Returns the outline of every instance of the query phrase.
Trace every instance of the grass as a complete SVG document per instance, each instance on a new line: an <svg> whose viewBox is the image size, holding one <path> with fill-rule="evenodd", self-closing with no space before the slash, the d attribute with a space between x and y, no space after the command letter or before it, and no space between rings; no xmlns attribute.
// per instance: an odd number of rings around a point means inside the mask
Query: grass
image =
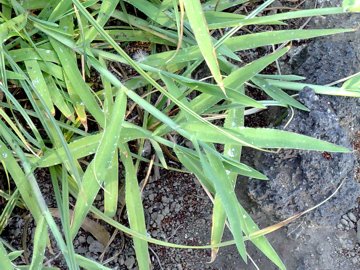
<svg viewBox="0 0 360 270"><path fill-rule="evenodd" d="M237 200L234 189L238 174L265 181L267 176L240 162L242 147L246 146L262 151L273 151L282 148L335 152L350 152L346 148L305 136L275 129L248 128L243 125L246 111L276 106L309 110L285 91L299 91L309 85L318 94L359 97L359 76L350 77L341 87L311 85L301 82L304 78L291 75L266 75L260 73L288 52L291 41L354 31L353 29L276 30L235 35L243 28L258 25L284 26L289 19L345 13L343 8L329 8L294 11L269 15L263 12L273 1L265 1L246 14L228 12L229 8L249 4L247 0L227 1L152 0L82 1L29 0L21 3L15 0L1 0L0 33L1 46L0 55L0 107L0 160L8 182L0 194L6 203L0 216L0 232L4 230L16 207L26 208L36 223L34 249L29 265L21 265L21 269L56 269L43 266L50 233L60 250L69 269L110 269L76 253L72 243L91 212L111 226L132 236L139 270L150 269L148 242L172 248L211 248L214 261L220 247L235 244L244 262L248 258L245 242L250 241L280 269L285 269L285 265L265 237L267 230L260 230ZM146 140L150 142L158 161L155 165L168 170L176 169L167 165L167 153L172 152L187 170L198 178L213 200L212 226L210 244L205 246L186 246L153 239L147 233L138 176L139 170L152 162L140 156ZM55 222L53 210L47 205L34 172L39 169L49 171L61 224ZM16 259L23 256L23 251L13 250L5 241L0 240L0 269L17 269ZM275 51L245 64L241 58L245 50L259 48L265 46L275 46ZM249 84L266 93L272 100L255 100L244 93ZM119 207L119 200L125 201L129 227L119 223L114 217ZM137 59L131 57L127 44L148 44L148 50ZM195 80L192 76L200 65L208 67L211 78L207 80ZM192 142L195 148L188 148L170 139L174 134ZM104 195L104 211L97 210L93 202L101 190ZM221 242L225 225L230 228L235 241ZM125 198L120 191L119 175L125 176ZM111 63L118 63L126 72L115 74ZM346 1L345 8L350 11L357 11L356 4ZM224 145L224 152L217 151L216 144ZM135 106L140 113L133 122ZM75 205L70 205L70 197L75 198ZM211 117L226 119L214 122ZM94 74L101 81L96 84ZM90 159L88 166L81 166Z"/></svg>

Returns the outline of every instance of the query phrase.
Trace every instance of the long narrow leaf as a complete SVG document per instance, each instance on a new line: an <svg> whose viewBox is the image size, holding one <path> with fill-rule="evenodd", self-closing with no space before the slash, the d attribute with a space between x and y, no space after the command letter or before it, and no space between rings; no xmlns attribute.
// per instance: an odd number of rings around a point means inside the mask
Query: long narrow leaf
<svg viewBox="0 0 360 270"><path fill-rule="evenodd" d="M126 208L128 216L130 227L134 230L145 235L147 234L144 213L141 197L140 189L136 175L135 167L134 167L128 146L125 144L120 146L120 156L123 163L125 167L125 194ZM139 268L139 270L145 270L150 269L149 253L148 249L148 245L147 241L142 240L135 238L133 240L134 242L135 250Z"/></svg>
<svg viewBox="0 0 360 270"><path fill-rule="evenodd" d="M183 0L185 7L186 13L196 39L200 50L215 80L221 89L225 92L223 80L220 71L215 49L212 43L212 41L205 18L203 12L201 4L199 0Z"/></svg>

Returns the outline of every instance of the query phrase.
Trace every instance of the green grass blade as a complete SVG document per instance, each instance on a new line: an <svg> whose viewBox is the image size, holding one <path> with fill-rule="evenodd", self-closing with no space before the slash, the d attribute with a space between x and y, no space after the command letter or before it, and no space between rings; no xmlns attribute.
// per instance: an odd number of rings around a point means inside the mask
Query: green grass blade
<svg viewBox="0 0 360 270"><path fill-rule="evenodd" d="M53 9L51 14L50 15L48 19L49 22L53 22L58 20L59 19L64 16L71 7L71 0L65 0L58 2L58 5Z"/></svg>
<svg viewBox="0 0 360 270"><path fill-rule="evenodd" d="M220 0L222 1L216 0L209 0L211 1L206 1L203 5L203 9L206 10L217 10L219 11L227 9L247 2L250 0Z"/></svg>
<svg viewBox="0 0 360 270"><path fill-rule="evenodd" d="M8 252L8 256L11 261L15 260L19 257L25 252L22 251L13 251L9 253Z"/></svg>
<svg viewBox="0 0 360 270"><path fill-rule="evenodd" d="M67 158L62 161L69 166L74 177L79 183L80 179L79 174L75 166L76 162L74 161L72 157L69 153L67 147L63 134L61 131L54 118L51 114L41 96L37 93L36 89L32 87L30 80L26 79L26 81L20 81L21 86L25 92L34 109L38 116L38 119L49 136L49 137L53 139L53 144L57 147L64 147ZM13 69L27 78L26 76L19 66L9 57L7 57L8 62L10 63ZM38 105L33 98L33 93L40 102L42 104L43 110L40 110ZM6 93L7 97L12 96L7 90L0 85L0 88ZM38 139L43 149L45 148L44 144L40 135L39 134L40 139ZM34 131L35 135L38 133L36 128L34 125ZM30 118L25 112L24 118ZM19 110L23 109L19 104ZM15 103L17 102L15 98ZM23 152L18 152L21 154Z"/></svg>
<svg viewBox="0 0 360 270"><path fill-rule="evenodd" d="M45 80L47 84L49 89L51 90L50 93L52 100L54 104L61 112L66 118L72 120L70 121L75 121L74 112L74 111L73 107L69 106L65 99L63 95L62 90L59 89L54 80L51 76L45 76Z"/></svg>
<svg viewBox="0 0 360 270"><path fill-rule="evenodd" d="M34 202L33 197L31 186L21 168L18 164L11 151L5 145L1 139L0 141L0 158L1 162L5 165L8 172L11 176L17 187L25 203L26 204L35 220L39 220L41 216L40 210L37 204ZM1 130L1 133L6 131L5 130Z"/></svg>
<svg viewBox="0 0 360 270"><path fill-rule="evenodd" d="M50 92L48 88L45 80L37 61L35 60L26 60L25 64L29 77L30 78L34 88L38 91L39 94L46 104L52 115L56 114L55 113L55 109L52 102Z"/></svg>
<svg viewBox="0 0 360 270"><path fill-rule="evenodd" d="M319 151L340 152L347 153L351 151L347 148L340 146L304 135L280 130L265 128L251 128L244 127L238 128L225 129L231 134L251 147L256 145L257 147L264 148L278 148L312 150ZM190 122L182 125L182 127L190 133L197 139L206 142L239 145L238 140L229 140L218 133L218 131L204 126L198 123Z"/></svg>
<svg viewBox="0 0 360 270"><path fill-rule="evenodd" d="M118 151L116 150L113 157L111 166L108 169L107 176L105 180L104 181L104 213L110 217L114 217L116 214L118 208L119 186L119 176L118 155Z"/></svg>
<svg viewBox="0 0 360 270"><path fill-rule="evenodd" d="M224 80L225 86L234 89L239 89L245 82L249 80L264 69L266 67L270 64L275 61L286 53L289 49L288 47L279 50L258 60L252 62L244 67L241 68L234 71Z"/></svg>
<svg viewBox="0 0 360 270"><path fill-rule="evenodd" d="M235 89L233 90L240 89L245 82L249 80L262 70L267 66L283 55L287 51L287 47L272 54L263 57L243 67L238 69L231 73L228 77L224 79L225 87ZM200 95L192 100L189 107L196 113L202 113L208 108L213 106L221 100L221 99L215 96L213 96L203 93L205 94ZM165 134L169 129L163 125L156 130L157 134ZM186 119L184 114L180 114L177 118L177 122L183 121Z"/></svg>
<svg viewBox="0 0 360 270"><path fill-rule="evenodd" d="M0 242L0 265L1 269L11 270L15 268L14 267L11 262L5 249L1 241Z"/></svg>
<svg viewBox="0 0 360 270"><path fill-rule="evenodd" d="M69 185L67 177L67 174L65 166L62 167L61 183L62 191L61 189L62 194L61 195L62 199L58 198L58 202L59 202L63 203L59 207L61 214L61 219L63 230L64 235L67 245L67 252L68 259L71 265L76 265L75 257L75 253L74 246L71 235L71 231L70 227L71 223L70 218L71 220L71 215L69 207L70 207L69 190Z"/></svg>
<svg viewBox="0 0 360 270"><path fill-rule="evenodd" d="M152 1L142 0L133 1L131 0L124 0L129 3L135 7L148 16L149 19L165 27L169 28L176 29L175 22L170 19L168 15L163 12L158 6L152 3L150 2Z"/></svg>
<svg viewBox="0 0 360 270"><path fill-rule="evenodd" d="M66 47L62 44L54 39L50 38L51 43L58 56L61 63L66 76L70 80L73 85L73 88L77 95L80 97L86 108L94 117L100 125L104 126L104 116L101 110L99 105L96 100L89 87L83 80L81 74L79 70L76 62L69 48Z"/></svg>
<svg viewBox="0 0 360 270"><path fill-rule="evenodd" d="M119 2L119 0L106 0L102 2L97 19L97 23L101 26L103 27L109 19L111 15L117 6ZM84 42L89 45L92 41L97 35L98 34L96 29L95 28L91 28L91 29L87 31L85 36L85 40Z"/></svg>
<svg viewBox="0 0 360 270"><path fill-rule="evenodd" d="M98 146L101 139L104 136L101 132L96 134L88 135L75 140L68 144L69 151L74 158L77 159L82 158L94 154L99 146ZM132 140L153 138L152 133L142 128L126 122L124 122L122 127L124 135L119 139L119 143L124 143ZM48 167L56 165L61 163L63 158L65 158L65 150L62 148L58 149L54 148L46 151L44 155L40 160L36 159L32 160L34 164L38 167Z"/></svg>
<svg viewBox="0 0 360 270"><path fill-rule="evenodd" d="M358 75L351 78L344 82L344 83L341 88L346 90L349 91L360 91L360 75Z"/></svg>
<svg viewBox="0 0 360 270"><path fill-rule="evenodd" d="M251 242L281 270L285 270L286 268L284 264L279 256L264 235L259 237L251 239ZM243 226L246 235L249 235L259 230L259 228L248 213L246 212L244 208L240 205L240 214L244 217L243 222L244 220L244 224Z"/></svg>
<svg viewBox="0 0 360 270"><path fill-rule="evenodd" d="M226 215L220 197L216 194L214 201L213 212L212 217L211 240L211 244L216 244L221 242L222 237L225 226ZM233 128L240 127L244 126L244 108L234 108L236 109L231 109L227 112L227 116L225 120L224 127L229 128ZM240 161L242 147L239 145L224 144L224 156ZM230 172L227 177L229 182L235 187L235 185L238 174ZM218 252L218 248L214 248L216 249L212 249L211 260L214 261ZM244 93L244 87L242 87L241 92Z"/></svg>
<svg viewBox="0 0 360 270"><path fill-rule="evenodd" d="M97 194L104 182L108 169L112 166L112 162L118 145L126 108L126 97L123 91L119 90L115 101L112 114L110 119L106 125L94 158L84 174L79 192L78 199L75 205L74 212L74 216L71 231L72 237L74 238L78 231L92 204Z"/></svg>
<svg viewBox="0 0 360 270"><path fill-rule="evenodd" d="M76 256L76 260L79 265L83 268L87 270L111 270L111 268L109 268L95 261L85 257L81 256L77 254Z"/></svg>
<svg viewBox="0 0 360 270"><path fill-rule="evenodd" d="M1 107L0 110L0 115L4 120L10 127L13 131L19 138L26 148L30 151L32 151L31 146L27 141L26 139L15 124L13 122L11 119L5 112Z"/></svg>
<svg viewBox="0 0 360 270"><path fill-rule="evenodd" d="M218 87L212 84L201 82L191 79L179 75L163 72L162 73L174 79L178 82L188 87L201 92L204 93L219 97L219 98L224 99L228 98L230 100L236 103L256 108L263 108L263 106L255 100L234 89L230 87L225 87L227 96L222 92L220 92ZM225 82L227 81L227 77L224 81Z"/></svg>
<svg viewBox="0 0 360 270"><path fill-rule="evenodd" d="M225 22L225 25L223 22L215 23L209 26L210 29L217 29L227 27L245 26L249 25L260 24L267 24L276 22L284 20L287 20L299 18L303 18L317 16L332 15L344 13L342 8L335 7L333 8L309 9L304 10L287 12L266 16L252 18L235 21L233 23Z"/></svg>
<svg viewBox="0 0 360 270"><path fill-rule="evenodd" d="M25 120L28 126L29 126L33 133L36 139L34 139L35 143L33 144L38 144L43 148L45 148L45 145L38 129L30 117L23 108L15 97L11 94L9 90L2 85L0 83L0 88L10 102L9 103L11 104L10 109L14 107L19 111L21 115ZM21 128L21 124L19 127Z"/></svg>
<svg viewBox="0 0 360 270"><path fill-rule="evenodd" d="M217 60L216 52L212 42L212 39L209 33L208 27L204 16L201 4L199 0L183 0L185 7L186 13L188 18L196 40L200 50L214 78L218 85L222 90L225 93L224 85L221 73L219 68L219 64Z"/></svg>
<svg viewBox="0 0 360 270"><path fill-rule="evenodd" d="M45 252L48 236L47 229L47 225L43 216L41 218L36 226L35 234L34 239L34 246L31 264L29 268L29 270L37 270L42 268L43 262L45 256Z"/></svg>
<svg viewBox="0 0 360 270"><path fill-rule="evenodd" d="M2 135L20 160L22 165L23 171L20 167L18 170L24 175L23 177L27 183L31 188L31 198L29 204L30 206L35 204L40 209L41 215L35 215L33 214L36 221L40 220L41 217L44 217L49 227L53 234L57 244L59 248L64 255L67 264L70 268L75 270L79 269L77 265L72 264L67 255L66 250L66 245L62 237L61 233L56 224L50 212L42 195L39 187L32 171L32 168L26 157L24 153L16 143L12 139L11 134L6 133L4 130L0 130ZM9 161L14 157L7 156L1 156ZM17 162L15 160L16 166L15 164L11 164L13 167L18 166Z"/></svg>
<svg viewBox="0 0 360 270"><path fill-rule="evenodd" d="M247 259L246 248L245 246L243 232L241 224L241 219L243 219L238 210L239 206L235 192L232 185L229 181L224 167L222 162L214 154L206 149L206 158L201 152L201 151L194 141L192 141L200 157L201 163L205 174L212 182L221 201L225 211L230 224L230 229L235 241L238 251L242 258L246 263Z"/></svg>
<svg viewBox="0 0 360 270"><path fill-rule="evenodd" d="M342 5L342 6L345 11L356 12L360 12L360 4L358 0L343 0Z"/></svg>
<svg viewBox="0 0 360 270"><path fill-rule="evenodd" d="M296 91L301 91L306 87L312 88L313 89L315 93L324 95L341 96L356 97L360 97L360 92L350 91L352 90L349 91L345 88L341 88L329 86L323 86L305 83L294 82L275 80L270 79L266 79L267 82L271 85L284 89Z"/></svg>
<svg viewBox="0 0 360 270"><path fill-rule="evenodd" d="M316 37L355 31L352 29L314 29L310 30L290 30L270 31L237 36L228 39L223 43L232 51L237 51L251 49L263 46L273 45L299 39L308 39ZM175 51L173 50L159 53L148 56L143 63L155 67L162 67L166 61L172 57L171 64L188 62L199 59L201 55L199 48L196 46L191 46L186 48L179 50L175 57L173 57Z"/></svg>
<svg viewBox="0 0 360 270"><path fill-rule="evenodd" d="M144 213L139 185L137 180L135 168L127 145L120 145L120 156L125 168L126 175L125 176L125 194L126 208L129 220L130 228L136 231L145 235L147 234ZM150 264L148 246L148 242L133 237L135 251L138 263L139 270L145 270L150 269Z"/></svg>
<svg viewBox="0 0 360 270"><path fill-rule="evenodd" d="M153 147L155 151L157 156L159 159L161 163L164 168L168 168L163 152L160 146L155 140L151 139L150 140L151 144Z"/></svg>
<svg viewBox="0 0 360 270"><path fill-rule="evenodd" d="M5 206L4 208L3 206L2 212L0 215L0 234L2 233L4 229L7 225L13 211L15 207L18 203L18 201L20 198L20 194L18 189L16 189L13 193L8 199L8 201ZM6 174L7 173L5 164L2 161L2 165L5 170ZM8 174L7 177L8 179Z"/></svg>
<svg viewBox="0 0 360 270"><path fill-rule="evenodd" d="M25 13L5 22L0 25L0 44L2 44L9 38L14 36L18 36L20 31L24 28L27 22L27 14Z"/></svg>
<svg viewBox="0 0 360 270"><path fill-rule="evenodd" d="M293 40L304 39L309 39L324 36L337 34L349 32L353 32L353 29L311 29L309 30L284 30L263 32L237 36L227 39L224 43L227 47L233 51L245 50L265 46L278 44Z"/></svg>
<svg viewBox="0 0 360 270"><path fill-rule="evenodd" d="M178 158L183 166L189 170L189 172L193 173L206 188L212 193L216 192L215 191L214 187L210 179L207 178L203 172L201 163L198 157L196 155L195 157L186 152L178 147L175 147L174 150Z"/></svg>
<svg viewBox="0 0 360 270"><path fill-rule="evenodd" d="M291 106L300 109L300 110L309 111L309 109L299 102L290 96L285 92L279 88L271 85L270 84L266 82L266 80L258 78L252 78L252 82L253 82L259 87L268 95L275 100L282 104Z"/></svg>

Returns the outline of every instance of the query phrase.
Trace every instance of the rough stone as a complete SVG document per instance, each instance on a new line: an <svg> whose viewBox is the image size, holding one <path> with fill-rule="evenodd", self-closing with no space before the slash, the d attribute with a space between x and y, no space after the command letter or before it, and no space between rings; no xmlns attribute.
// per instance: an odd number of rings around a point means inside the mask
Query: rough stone
<svg viewBox="0 0 360 270"><path fill-rule="evenodd" d="M357 222L357 218L355 216L351 211L349 214L348 212L348 216L351 221L356 223Z"/></svg>
<svg viewBox="0 0 360 270"><path fill-rule="evenodd" d="M86 238L85 237L81 235L80 237L79 235L78 241L79 239L79 243L85 243L86 242Z"/></svg>
<svg viewBox="0 0 360 270"><path fill-rule="evenodd" d="M360 219L357 223L357 240L359 244L360 242Z"/></svg>
<svg viewBox="0 0 360 270"><path fill-rule="evenodd" d="M359 211L356 206L356 199L359 195L359 187L350 168L359 169L360 152L358 146L350 160L349 168L341 168L342 174L347 174L344 184L336 195L312 213L308 214L299 221L303 229L300 237L294 240L288 236L286 232L277 232L267 236L284 261L288 269L304 270L309 269L360 269L360 261L349 259L348 254L352 252L358 253L360 240L360 224L358 220L356 230L348 227L344 230L344 226L340 222L341 216L351 210L357 218ZM271 225L276 220L283 217L287 217L310 207L316 201L329 196L341 180L328 178L331 174L331 167L334 158L341 162L346 162L345 156L330 154L332 159L327 162L320 157L330 157L325 153L319 153L318 159L309 158L309 153L300 153L296 151L284 151L272 159L262 159L256 165L260 165L263 160L270 162L261 167L274 167L265 171L269 178L270 190L262 189L258 183L255 197L260 200L256 222L265 226ZM329 84L356 73L360 71L360 30L328 37L318 38L306 43L294 44L291 55L287 55L281 65L282 74L294 74L306 77L306 83L317 84ZM297 113L296 117L303 115L299 129L293 126L291 130L343 145L352 149L359 141L358 133L360 126L360 98L326 96L320 95L319 100L320 109L316 109L317 101L312 104L315 111L326 118L333 115L331 126L336 127L328 132L326 128L321 127L324 121L310 113ZM346 14L333 16L315 17L307 24L310 28L357 28L360 21L360 14ZM321 0L321 1L304 1L305 8L314 8L315 2L320 6L333 6L340 5L343 0ZM318 187L310 180L314 178L304 172L302 161L314 162L309 164L310 170L315 177L320 182ZM268 261L257 262L259 269L277 269L269 266ZM245 155L250 165L255 165L250 161L258 157L251 151ZM333 172L337 178L339 167L346 164L336 166ZM283 176L279 175L278 165L282 166ZM315 129L320 126L323 133L316 133ZM316 249L320 243L322 247L321 253ZM316 189L320 191L314 198L313 194ZM290 183L279 181L288 178ZM280 202L290 202L283 207ZM345 140L341 140L341 134L345 134ZM259 253L248 251L255 256ZM303 128L308 123L309 129ZM274 164L269 160L279 162ZM272 181L278 181L274 186ZM299 197L293 197L297 192Z"/></svg>
<svg viewBox="0 0 360 270"><path fill-rule="evenodd" d="M360 194L360 187L353 178L355 163L354 154L325 153L310 151L284 150L277 155L271 154L262 154L255 160L255 166L269 177L270 181L249 181L249 195L267 212L276 216L280 219L284 219L309 208L323 201L332 194L339 185L344 182L343 186L333 198L305 217L307 219L323 225L331 224L336 226L343 213L355 206L357 198ZM345 130L340 126L338 117L328 103L317 95L310 88L305 88L300 94L300 100L309 108L311 112L296 112L294 117L287 130L310 136L350 148L351 144ZM343 225L348 225L346 220L342 219ZM271 165L274 169L270 170Z"/></svg>
<svg viewBox="0 0 360 270"><path fill-rule="evenodd" d="M88 236L86 241L87 241L88 244L90 244L94 241L95 241L93 237L92 236Z"/></svg>
<svg viewBox="0 0 360 270"><path fill-rule="evenodd" d="M351 229L355 228L355 224L351 221L349 221L349 228Z"/></svg>
<svg viewBox="0 0 360 270"><path fill-rule="evenodd" d="M100 253L104 251L104 245L97 241L93 241L89 246L89 251L93 253Z"/></svg>
<svg viewBox="0 0 360 270"><path fill-rule="evenodd" d="M131 256L127 258L124 263L128 269L132 269L135 263L135 258L132 256Z"/></svg>
<svg viewBox="0 0 360 270"><path fill-rule="evenodd" d="M348 226L349 224L349 222L347 220L343 219L341 219L341 223L345 226Z"/></svg>

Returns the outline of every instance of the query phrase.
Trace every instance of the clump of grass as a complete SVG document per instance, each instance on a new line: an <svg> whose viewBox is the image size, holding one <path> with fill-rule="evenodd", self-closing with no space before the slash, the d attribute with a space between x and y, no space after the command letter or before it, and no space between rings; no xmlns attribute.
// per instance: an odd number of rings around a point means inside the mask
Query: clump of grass
<svg viewBox="0 0 360 270"><path fill-rule="evenodd" d="M57 1L33 0L21 2L1 0L0 37L1 41L0 60L1 88L0 155L2 167L9 179L8 190L2 190L0 194L7 202L0 217L0 232L4 229L16 206L26 207L36 223L33 254L28 269L42 269L50 232L63 255L69 269L110 269L75 253L73 240L91 212L111 226L132 236L139 269L150 269L148 242L172 248L211 248L213 261L220 247L235 243L243 260L247 261L245 241L250 241L280 269L286 269L283 263L264 235L271 230L260 230L237 200L234 189L238 175L267 181L266 176L240 161L242 147L247 146L262 151L284 148L334 152L349 152L346 148L305 136L280 130L243 127L245 110L256 111L272 106L293 107L303 111L308 109L283 90L299 91L305 86L310 86L319 94L359 97L357 77L351 78L342 88L312 85L300 82L303 78L292 75L262 75L262 71L288 52L290 41L348 32L352 29L280 30L237 35L242 28L254 25L268 25L283 26L288 19L344 13L343 8L330 8L293 11L264 16L263 10L274 1L266 1L248 14L234 14L226 10L249 3L245 0L227 1L208 0L140 1ZM147 234L138 178L139 162L153 163L141 156L145 141L149 141L158 159L157 166L170 170L166 156L171 152L187 170L198 178L213 200L211 244L206 246L187 246L153 239ZM36 169L47 169L50 174L61 225L55 223L54 212L46 203L34 173ZM112 219L120 206L119 168L123 168L125 177L125 203L130 228ZM16 269L14 261L22 252L12 250L5 242L0 241L0 269ZM239 56L241 51L275 45L274 52L244 65ZM246 95L244 90L249 82L274 100L255 100ZM194 80L191 75L204 62L208 68L213 81ZM147 44L147 51L130 58L129 44ZM168 139L174 133L191 142L194 148L187 148ZM104 193L104 212L99 211L93 204L96 196L102 189ZM221 243L225 225L230 228L234 241ZM224 152L216 151L216 143L224 146ZM96 83L91 74L97 74L101 82ZM92 157L86 167L82 166L84 159ZM70 207L70 196L75 197L75 205ZM211 119L225 118L221 125ZM135 108L142 113L134 116Z"/></svg>

